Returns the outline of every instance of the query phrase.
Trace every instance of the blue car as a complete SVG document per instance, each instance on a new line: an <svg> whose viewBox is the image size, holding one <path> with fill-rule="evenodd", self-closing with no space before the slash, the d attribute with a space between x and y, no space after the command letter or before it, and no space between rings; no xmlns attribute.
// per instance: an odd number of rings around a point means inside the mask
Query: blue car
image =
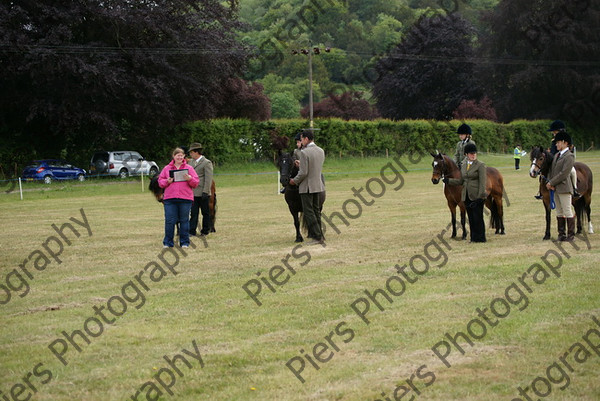
<svg viewBox="0 0 600 401"><path fill-rule="evenodd" d="M22 178L28 181L39 180L43 180L45 184L49 184L54 180L65 180L76 179L80 181L84 181L86 176L86 170L76 167L64 160L58 159L46 159L44 160L38 160L31 163L23 171Z"/></svg>

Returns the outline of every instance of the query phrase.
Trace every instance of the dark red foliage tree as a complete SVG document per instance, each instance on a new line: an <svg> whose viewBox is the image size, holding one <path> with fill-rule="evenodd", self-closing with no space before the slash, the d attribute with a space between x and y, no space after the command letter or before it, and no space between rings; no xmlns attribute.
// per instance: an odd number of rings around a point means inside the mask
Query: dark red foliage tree
<svg viewBox="0 0 600 401"><path fill-rule="evenodd" d="M330 93L329 97L313 105L313 117L329 117L340 118L346 120L372 120L379 117L377 110L366 100L362 98L362 93L358 92L345 92L338 96ZM301 110L302 117L308 117L310 112L308 105Z"/></svg>
<svg viewBox="0 0 600 401"><path fill-rule="evenodd" d="M240 118L244 118L256 121L264 121L270 119L271 115L271 107L269 99L263 92L263 85L259 83L255 82L250 85L242 79L238 78L232 78L226 81L226 87L223 93L222 105L217 116L221 117Z"/></svg>
<svg viewBox="0 0 600 401"><path fill-rule="evenodd" d="M239 26L231 7L218 0L155 0L151 1L107 0L68 1L63 0L1 1L0 6L0 85L2 92L0 99L0 134L14 138L14 148L26 143L29 156L56 157L64 150L77 154L74 149L107 147L127 141L141 145L160 138L169 126L188 120L217 116L228 78L241 75L248 54L236 40L234 30Z"/></svg>
<svg viewBox="0 0 600 401"><path fill-rule="evenodd" d="M496 60L485 72L486 91L493 98L500 120L507 121L517 118L542 118L567 120L570 125L597 126L600 107L599 99L600 89L600 2L585 0L502 0L486 20L487 31L483 41L484 56Z"/></svg>
<svg viewBox="0 0 600 401"><path fill-rule="evenodd" d="M383 117L393 119L421 118L434 119L448 119L463 99L476 98L478 93L478 86L475 78L472 59L474 55L473 43L475 35L474 29L470 23L456 13L446 15L422 16L411 28L401 43L386 56L380 59L375 68L377 75L374 85L373 93L377 101L377 108Z"/></svg>
<svg viewBox="0 0 600 401"><path fill-rule="evenodd" d="M491 99L486 96L478 102L474 100L463 100L453 113L454 119L464 120L467 119L484 119L493 121L497 121L497 117L496 112L492 105Z"/></svg>

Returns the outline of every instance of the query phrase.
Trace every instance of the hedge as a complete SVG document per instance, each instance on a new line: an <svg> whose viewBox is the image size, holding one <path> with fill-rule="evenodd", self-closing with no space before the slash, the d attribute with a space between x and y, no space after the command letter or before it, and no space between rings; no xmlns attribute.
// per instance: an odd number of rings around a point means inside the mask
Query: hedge
<svg viewBox="0 0 600 401"><path fill-rule="evenodd" d="M203 143L206 156L218 165L266 160L273 160L274 154L271 145L271 133L290 137L290 151L295 145L293 138L299 130L308 127L306 119L288 119L257 122L246 120L217 119L191 122L181 125L141 143L131 143L125 139L106 150L137 150L149 160L155 160L161 167L169 162L171 152L175 146L187 146L192 142ZM457 140L456 129L463 121L406 120L396 121L382 119L370 121L346 121L339 119L315 119L315 128L319 128L315 135L316 141L326 152L329 157L370 156L391 154L440 151L453 154ZM525 151L535 145L549 146L551 137L547 130L550 120L538 120L532 121L520 120L505 124L482 120L467 120L473 130L473 137L480 151L489 152L510 153L516 143L520 143ZM19 165L32 157L28 149L20 150L17 145L9 142L0 154L0 179L20 174L24 165ZM44 157L63 157L86 169L94 151L86 148L65 150L59 155L48 155ZM598 140L596 130L584 131L568 129L578 149L584 150Z"/></svg>
<svg viewBox="0 0 600 401"><path fill-rule="evenodd" d="M453 154L457 140L456 128L464 122L472 126L474 139L480 151L489 152L510 153L516 144L520 143L525 150L537 145L550 146L549 120L524 121L520 120L505 124L497 123L485 120L451 121L415 120L395 121L381 119L372 121L346 121L339 119L315 119L315 142L324 149L329 157L370 156L402 153L440 151ZM217 119L219 120L198 121L185 124L177 128L172 138L186 145L192 142L203 143L205 155L217 164L237 163L261 160L272 160L273 152L270 142L271 133L289 136L291 150L295 145L293 139L298 130L308 127L306 120L295 119L287 120L274 120L266 122L253 122L246 120ZM579 134L569 130L579 149L589 146L591 141L585 142ZM174 144L170 144L165 149L163 154L167 155Z"/></svg>

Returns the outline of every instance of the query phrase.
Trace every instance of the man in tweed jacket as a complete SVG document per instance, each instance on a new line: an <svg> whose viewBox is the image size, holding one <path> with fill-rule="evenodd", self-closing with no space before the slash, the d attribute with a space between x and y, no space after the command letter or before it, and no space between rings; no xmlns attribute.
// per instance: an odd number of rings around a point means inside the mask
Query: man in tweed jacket
<svg viewBox="0 0 600 401"><path fill-rule="evenodd" d="M194 169L198 175L199 179L199 185L193 190L194 194L194 199L191 210L190 225L190 235L196 235L199 217L200 210L202 214L202 222L201 235L208 235L211 227L211 220L209 206L209 198L211 194L211 186L213 179L213 167L212 162L202 155L202 145L199 143L192 143L189 148L189 153L192 158L190 164Z"/></svg>
<svg viewBox="0 0 600 401"><path fill-rule="evenodd" d="M324 240L321 227L320 194L325 191L325 187L321 178L322 172L322 168L325 158L324 151L314 143L314 135L311 129L301 133L301 140L304 147L300 153L300 169L297 175L289 182L293 185L298 185L303 209L304 216L308 229L308 236L313 239L314 243L324 244Z"/></svg>

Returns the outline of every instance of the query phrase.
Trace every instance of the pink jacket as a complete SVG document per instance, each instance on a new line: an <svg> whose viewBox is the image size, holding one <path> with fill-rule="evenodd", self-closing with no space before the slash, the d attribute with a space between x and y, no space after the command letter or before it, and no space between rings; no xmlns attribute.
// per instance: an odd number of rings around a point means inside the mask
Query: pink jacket
<svg viewBox="0 0 600 401"><path fill-rule="evenodd" d="M191 177L190 181L173 182L170 184L167 182L169 177L169 171L177 169L174 164L173 159L168 165L164 167L159 176L158 181L160 187L165 189L163 199L171 199L176 198L194 201L193 188L197 187L199 183L199 178L193 167L192 167L186 163L185 159L179 169L187 169L188 173Z"/></svg>

